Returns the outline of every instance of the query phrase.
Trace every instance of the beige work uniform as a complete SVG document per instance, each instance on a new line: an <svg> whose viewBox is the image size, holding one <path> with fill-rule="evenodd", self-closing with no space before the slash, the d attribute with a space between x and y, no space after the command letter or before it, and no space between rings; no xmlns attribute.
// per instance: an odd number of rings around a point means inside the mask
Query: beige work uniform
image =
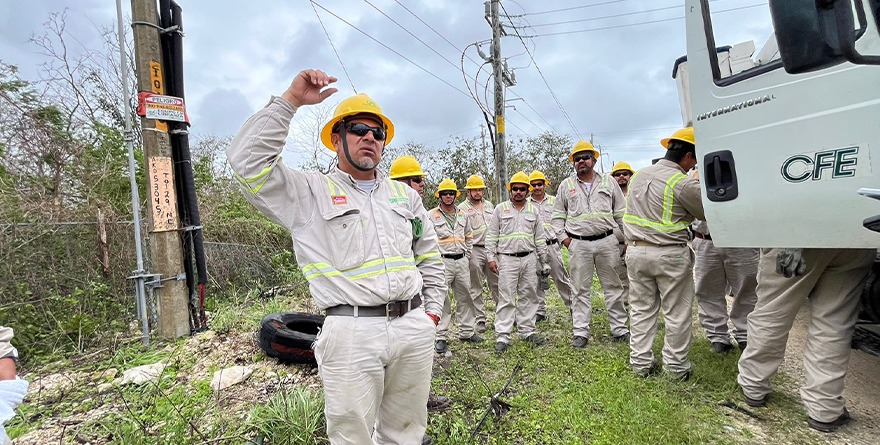
<svg viewBox="0 0 880 445"><path fill-rule="evenodd" d="M0 359L5 358L9 358L18 359L18 353L15 347L12 346L11 341L13 337L14 333L13 328L0 326Z"/></svg>
<svg viewBox="0 0 880 445"><path fill-rule="evenodd" d="M566 307L570 309L571 305L572 288L571 279L564 265L561 253L561 247L560 240L565 238L565 236L560 236L553 231L551 223L555 197L552 195L545 194L545 198L540 202L531 197L528 198L538 209L543 222L543 227L547 241L548 261L551 268L551 275L555 283L560 296ZM546 303L545 290L539 285L537 291L539 304L537 314L546 316ZM537 267L542 267L539 263Z"/></svg>
<svg viewBox="0 0 880 445"><path fill-rule="evenodd" d="M483 279L487 281L491 297L496 304L498 300L498 274L488 269L488 258L486 252L486 243L485 239L489 221L494 211L494 207L491 202L486 199L482 199L482 211L473 205L470 200L466 199L457 206L465 212L469 220L473 234L473 247L469 265L470 271L470 286L472 298L476 309L476 323L486 323L487 319L483 295Z"/></svg>
<svg viewBox="0 0 880 445"><path fill-rule="evenodd" d="M318 308L323 310L337 305L378 306L394 301L406 301L421 293L425 310L440 315L446 291L445 277L434 228L417 193L407 186L377 174L376 183L369 192L361 190L351 176L336 168L328 174L294 171L283 163L280 157L296 107L277 97L243 124L227 152L229 162L249 201L269 217L291 231L296 258ZM430 386L435 330L434 322L417 306L401 317L328 316L313 347L324 385L327 432L331 444L352 444L419 443L424 435L427 419L426 403Z"/></svg>
<svg viewBox="0 0 880 445"><path fill-rule="evenodd" d="M632 178L628 187L624 220L624 232L628 244L626 254L630 285L631 348L630 363L635 371L648 371L654 362L652 347L656 334L658 313L663 310L666 333L662 353L665 370L681 376L692 368L688 355L692 339L692 308L694 296L693 265L693 251L687 246L688 238L687 227L695 218L704 219L699 183L696 179L687 176L678 164L662 158L656 164L639 170Z"/></svg>
<svg viewBox="0 0 880 445"><path fill-rule="evenodd" d="M445 215L438 206L428 212L437 234L440 252L445 268L446 284L449 291L444 302L443 313L437 331L437 340L447 340L452 318L452 298L450 294L454 295L455 312L458 325L458 338L469 338L474 335L476 309L474 305L470 290L470 278L469 259L471 254L472 236L469 220L462 210L455 208L455 213L451 215Z"/></svg>
<svg viewBox="0 0 880 445"><path fill-rule="evenodd" d="M582 183L576 175L567 178L561 182L557 191L552 222L553 230L562 238L573 238L568 247L570 255L569 262L574 293L572 301L573 336L589 338L592 309L591 297L594 269L604 293L606 309L612 335L618 337L628 333L627 314L623 298L623 289L618 273L620 258L618 243L613 231L621 228L625 201L618 184L610 176L594 172L593 181L588 184Z"/></svg>
<svg viewBox="0 0 880 445"><path fill-rule="evenodd" d="M537 276L535 252L538 256L541 264L547 263L547 253L546 238L538 208L526 199L523 209L517 209L510 200L497 205L490 220L486 238L488 260L496 262L498 268L499 298L496 310L495 327L497 342L509 343L515 319L520 338L525 338L534 333L538 306L537 293Z"/></svg>
<svg viewBox="0 0 880 445"><path fill-rule="evenodd" d="M729 320L733 326L733 334L736 342L747 342L747 316L753 310L757 299L756 289L759 252L759 248L724 248L715 246L708 228L706 221L695 221L693 228L697 235L692 242L695 255L694 275L695 279L695 295L699 308L699 320L710 342L730 344ZM726 296L728 287L733 298L729 313Z"/></svg>
<svg viewBox="0 0 880 445"><path fill-rule="evenodd" d="M822 422L830 422L842 415L845 405L843 390L851 348L851 340L858 315L860 298L865 280L876 254L875 249L804 249L803 254L806 261L806 271L802 276L787 278L776 272L778 249L762 249L759 265L757 290L758 300L754 310L748 317L749 342L739 361L739 374L737 380L745 395L759 400L771 391L771 378L776 375L783 360L790 331L799 310L809 298L811 314L804 351L805 384L799 392L809 417Z"/></svg>

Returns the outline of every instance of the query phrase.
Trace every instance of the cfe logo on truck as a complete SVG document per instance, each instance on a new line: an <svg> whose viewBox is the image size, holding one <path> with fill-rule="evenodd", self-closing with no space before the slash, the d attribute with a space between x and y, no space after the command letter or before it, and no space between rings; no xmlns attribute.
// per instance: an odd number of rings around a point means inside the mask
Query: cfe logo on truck
<svg viewBox="0 0 880 445"><path fill-rule="evenodd" d="M855 177L857 172L859 147L857 146L820 151L813 154L800 154L792 155L783 162L781 168L781 174L786 181L793 183L799 183L809 180L816 181L829 178L834 179L850 177Z"/></svg>

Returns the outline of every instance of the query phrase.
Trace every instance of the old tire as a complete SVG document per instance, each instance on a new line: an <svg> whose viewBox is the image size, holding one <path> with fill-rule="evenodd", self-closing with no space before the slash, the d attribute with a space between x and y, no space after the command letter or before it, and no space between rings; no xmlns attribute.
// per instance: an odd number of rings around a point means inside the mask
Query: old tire
<svg viewBox="0 0 880 445"><path fill-rule="evenodd" d="M316 364L312 346L320 329L323 325L325 316L305 313L272 313L264 317L261 322L258 341L261 348L270 356L287 363Z"/></svg>

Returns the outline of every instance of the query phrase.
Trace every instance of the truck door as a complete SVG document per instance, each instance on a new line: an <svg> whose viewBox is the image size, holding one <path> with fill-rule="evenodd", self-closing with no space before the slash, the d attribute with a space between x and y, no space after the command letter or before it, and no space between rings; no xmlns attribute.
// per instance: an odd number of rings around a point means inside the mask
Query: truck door
<svg viewBox="0 0 880 445"><path fill-rule="evenodd" d="M843 62L797 74L788 74L780 60L760 50L753 66L742 71L722 69L717 52L718 45L731 45L738 42L716 42L709 2L705 0L686 0L687 61L691 116L695 131L704 206L715 243L722 246L791 247L880 247L880 234L863 227L863 221L880 213L880 201L859 195L859 188L880 188L877 172L880 160L880 66ZM862 53L880 54L880 39L874 10L869 10L857 42Z"/></svg>

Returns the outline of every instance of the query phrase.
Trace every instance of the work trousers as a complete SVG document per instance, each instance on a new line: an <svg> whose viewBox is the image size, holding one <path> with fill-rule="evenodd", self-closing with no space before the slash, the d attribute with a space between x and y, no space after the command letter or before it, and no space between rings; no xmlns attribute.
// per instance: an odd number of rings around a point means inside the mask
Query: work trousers
<svg viewBox="0 0 880 445"><path fill-rule="evenodd" d="M734 338L738 342L747 342L747 318L753 309L757 300L756 290L759 248L724 248L716 247L712 240L695 238L692 243L696 255L694 268L695 282L695 294L699 308L699 320L710 342L730 344L728 321L732 322ZM729 313L726 296L729 288L733 301Z"/></svg>
<svg viewBox="0 0 880 445"><path fill-rule="evenodd" d="M455 314L458 326L458 338L469 338L474 334L476 309L473 302L470 290L470 278L469 261L466 256L455 260L443 257L446 281L448 292L444 304L442 316L437 328L436 340L448 340L448 333L452 320L452 308L454 295Z"/></svg>
<svg viewBox="0 0 880 445"><path fill-rule="evenodd" d="M572 301L573 331L573 336L589 337L592 311L592 303L591 299L594 269L599 279L600 284L604 292L606 311L613 336L621 336L629 332L627 325L627 314L623 298L623 290L618 273L618 266L620 261L617 240L613 235L594 241L572 239L569 246L571 275L574 294Z"/></svg>
<svg viewBox="0 0 880 445"><path fill-rule="evenodd" d="M799 392L809 417L822 422L831 422L841 415L845 406L843 395L845 377L851 350L851 340L858 314L860 297L865 280L876 254L874 249L803 249L807 270L802 276L788 278L776 273L778 249L763 249L760 257L757 290L758 300L754 310L748 317L749 342L739 361L739 374L737 380L745 395L759 400L771 391L770 379L777 373L783 359L790 330L801 306L809 299L811 314L804 351L805 384Z"/></svg>
<svg viewBox="0 0 880 445"><path fill-rule="evenodd" d="M476 323L486 322L486 314L485 305L482 294L483 292L483 279L487 281L491 297L497 304L498 298L498 274L491 271L488 267L488 260L485 247L473 246L472 249L469 267L470 271L470 285L471 295L476 311Z"/></svg>
<svg viewBox="0 0 880 445"><path fill-rule="evenodd" d="M623 290L623 299L625 307L629 304L629 281L627 267L625 257L625 253L626 243L618 243L619 255L618 274Z"/></svg>
<svg viewBox="0 0 880 445"><path fill-rule="evenodd" d="M523 257L517 257L501 254L497 255L499 299L497 305L495 322L496 342L510 343L514 320L516 323L520 338L525 338L535 332L535 323L538 305L536 288L538 283L535 254L532 253Z"/></svg>
<svg viewBox="0 0 880 445"><path fill-rule="evenodd" d="M427 426L427 402L430 386L434 351L435 325L421 308L416 308L397 318L389 321L384 317L327 316L313 347L324 389L327 432L331 445L398 444L420 444Z"/></svg>
<svg viewBox="0 0 880 445"><path fill-rule="evenodd" d="M657 331L659 311L663 310L665 325L665 336L662 356L665 370L675 374L682 374L692 369L688 354L692 339L692 308L694 297L693 264L693 253L687 245L664 246L636 245L629 244L626 255L630 285L630 310L631 318L630 363L634 370L649 370L654 362L652 347Z"/></svg>
<svg viewBox="0 0 880 445"><path fill-rule="evenodd" d="M563 262L560 245L557 243L548 246L547 252L549 264L551 269L551 275L561 298L567 308L571 309L571 301L572 291L571 280ZM541 315L546 315L546 300L545 291L540 285L537 287L538 303L538 308L537 313ZM536 266L539 271L542 267L539 258L536 258Z"/></svg>

